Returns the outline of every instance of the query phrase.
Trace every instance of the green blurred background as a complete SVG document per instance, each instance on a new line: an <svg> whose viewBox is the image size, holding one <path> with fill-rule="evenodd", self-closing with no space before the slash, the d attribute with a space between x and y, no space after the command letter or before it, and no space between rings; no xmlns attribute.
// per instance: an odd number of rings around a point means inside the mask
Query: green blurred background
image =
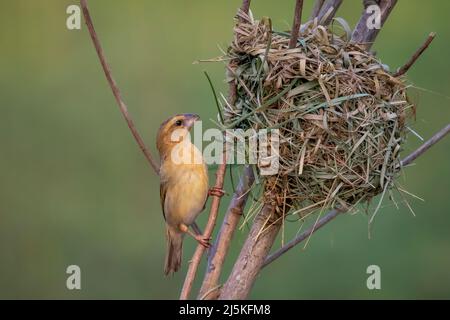
<svg viewBox="0 0 450 320"><path fill-rule="evenodd" d="M185 240L184 268L172 278L163 278L163 268L165 245L164 224L160 208L158 181L139 150L119 112L101 69L84 24L79 32L66 30L66 7L78 1L60 0L1 0L0 20L0 298L123 298L154 299L177 298L189 258L196 244L190 239ZM368 240L367 217L364 213L342 216L316 234L304 251L300 246L261 272L250 298L304 299L311 298L450 298L450 235L449 176L450 140L445 140L418 160L416 165L405 170L401 183L409 191L425 199L423 203L408 196L416 218L403 203L399 211L387 200L377 217L372 238ZM154 153L155 134L160 122L177 112L199 113L205 121L216 117L212 94L201 71L208 70L217 88L226 93L222 63L193 65L192 61L221 55L218 46L225 48L232 35L233 17L241 1L90 0L91 14L125 99L145 140ZM379 37L375 47L384 62L395 68L404 63L432 30L439 34L432 46L408 74L416 86L427 90L414 90L413 95L419 105L414 129L426 138L450 121L449 1L401 0ZM270 16L277 29L289 29L295 1L255 0L253 6L255 17ZM382 290L369 291L366 286L366 267L372 264L380 265L382 273ZM82 290L66 290L66 267L72 264L80 265L82 272ZM346 0L337 14L354 25L361 10L361 1ZM245 227L235 239L226 267L228 272L245 238ZM417 147L421 142L411 134L405 153ZM294 235L300 224L292 223L287 226L286 239ZM307 0L304 16L309 15L313 0ZM199 221L204 226L205 213Z"/></svg>

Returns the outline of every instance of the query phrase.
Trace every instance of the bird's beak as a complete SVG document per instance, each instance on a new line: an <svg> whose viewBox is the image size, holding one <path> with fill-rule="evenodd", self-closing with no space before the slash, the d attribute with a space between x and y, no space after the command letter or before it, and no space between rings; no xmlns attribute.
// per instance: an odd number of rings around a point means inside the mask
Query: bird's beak
<svg viewBox="0 0 450 320"><path fill-rule="evenodd" d="M201 118L196 114L186 114L184 115L185 119L185 125L188 130L193 126L195 122L199 120Z"/></svg>

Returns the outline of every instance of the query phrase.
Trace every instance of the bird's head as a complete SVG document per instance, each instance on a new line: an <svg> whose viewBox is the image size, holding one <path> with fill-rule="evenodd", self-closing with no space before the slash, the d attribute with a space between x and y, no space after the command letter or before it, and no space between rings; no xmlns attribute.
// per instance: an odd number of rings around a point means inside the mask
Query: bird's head
<svg viewBox="0 0 450 320"><path fill-rule="evenodd" d="M158 131L157 138L157 146L158 150L161 155L167 151L171 150L173 146L179 143L184 141L187 136L189 135L189 131L192 127L196 121L200 119L199 115L193 114L180 114L172 117L164 121L161 125Z"/></svg>

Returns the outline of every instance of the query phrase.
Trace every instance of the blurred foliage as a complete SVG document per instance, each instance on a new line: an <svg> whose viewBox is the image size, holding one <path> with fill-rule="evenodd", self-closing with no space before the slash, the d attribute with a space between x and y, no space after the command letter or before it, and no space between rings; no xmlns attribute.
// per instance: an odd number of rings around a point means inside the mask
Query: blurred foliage
<svg viewBox="0 0 450 320"><path fill-rule="evenodd" d="M195 244L191 239L185 240L184 269L172 278L164 278L162 272L165 247L164 224L160 208L158 181L135 144L115 104L84 25L81 31L70 31L65 28L66 7L77 2L66 0L33 1L29 0L4 1L0 13L0 109L0 298L127 298L150 299L177 298L187 263ZM424 203L408 197L416 218L403 203L398 210L387 200L376 218L372 239L368 239L366 213L340 217L315 235L305 250L300 246L263 271L253 291L252 298L450 298L450 254L449 169L450 143L447 139L418 160L416 166L406 169L402 184L409 191L425 199ZM177 112L196 112L205 120L216 118L216 111L210 90L202 72L206 68L218 89L226 93L222 64L192 65L193 60L218 56L231 38L234 14L241 1L90 0L91 13L120 87L139 128L154 153L155 134L160 122ZM414 129L426 138L449 122L450 54L448 21L450 1L400 1L374 46L385 63L395 68L405 62L431 31L436 31L439 36L409 74L410 80L423 90L414 89L413 95L419 105ZM253 6L255 16L271 16L277 29L290 29L294 1L277 2L259 0ZM68 291L65 286L67 265L78 264L82 271L82 291ZM382 272L382 291L369 291L366 287L366 267L372 264L380 265ZM345 1L338 14L354 24L361 10L360 0ZM228 272L245 237L246 227L237 235L227 265ZM299 223L288 223L285 239L292 237L299 227ZM405 154L419 145L420 141L411 135ZM306 0L305 15L309 13L312 3ZM204 225L206 215L201 215L200 224Z"/></svg>

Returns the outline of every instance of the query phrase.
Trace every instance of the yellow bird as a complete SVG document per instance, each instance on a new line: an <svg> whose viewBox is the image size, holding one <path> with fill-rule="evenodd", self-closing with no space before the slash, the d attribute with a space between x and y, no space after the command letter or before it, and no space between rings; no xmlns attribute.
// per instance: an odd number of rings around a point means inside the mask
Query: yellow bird
<svg viewBox="0 0 450 320"><path fill-rule="evenodd" d="M195 220L199 214L204 209L208 194L222 196L224 191L213 188L208 193L208 179L207 168L201 152L190 140L189 130L200 117L194 114L180 114L168 119L161 124L157 137L157 148L159 152L161 164L160 171L160 196L162 209L166 224L167 248L164 273L168 275L177 271L181 267L182 253L182 246L184 235L188 233L204 246L209 247L209 239L204 237L196 225ZM195 233L188 228L193 227Z"/></svg>

